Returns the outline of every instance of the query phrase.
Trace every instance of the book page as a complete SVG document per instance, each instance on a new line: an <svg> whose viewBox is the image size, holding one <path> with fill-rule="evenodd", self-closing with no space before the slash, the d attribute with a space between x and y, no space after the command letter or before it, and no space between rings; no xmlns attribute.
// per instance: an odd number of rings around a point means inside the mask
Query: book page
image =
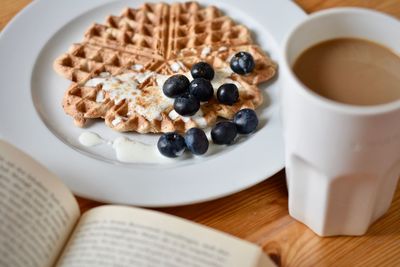
<svg viewBox="0 0 400 267"><path fill-rule="evenodd" d="M11 145L0 140L0 266L24 267L28 266L35 267L49 267L53 265L68 237L79 217L79 207L73 196L61 181L46 169L31 158Z"/></svg>
<svg viewBox="0 0 400 267"><path fill-rule="evenodd" d="M83 215L58 263L57 267L104 267L111 266L126 267L130 266L173 267L254 267L258 266L263 267L274 266L270 260L263 254L260 248L255 245L204 226L173 216L154 211L136 208L119 206L103 206L91 210Z"/></svg>

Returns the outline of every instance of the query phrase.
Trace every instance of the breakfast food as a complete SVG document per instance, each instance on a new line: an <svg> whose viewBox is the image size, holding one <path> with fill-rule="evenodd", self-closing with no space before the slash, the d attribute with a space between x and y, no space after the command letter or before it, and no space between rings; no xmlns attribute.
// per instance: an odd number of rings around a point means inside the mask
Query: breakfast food
<svg viewBox="0 0 400 267"><path fill-rule="evenodd" d="M213 69L208 63L202 62L198 62L192 66L191 73L191 75L194 79L199 78L203 78L210 81L214 78L215 74L214 70Z"/></svg>
<svg viewBox="0 0 400 267"><path fill-rule="evenodd" d="M254 60L251 54L250 53L241 51L242 52L239 52L233 56L230 62L230 66L232 70L236 73L243 75L244 74L248 74L252 72L255 66Z"/></svg>
<svg viewBox="0 0 400 267"><path fill-rule="evenodd" d="M186 147L185 140L181 135L175 132L171 132L161 135L161 136L158 141L157 146L157 147L161 154L167 157L174 158L181 156L184 152Z"/></svg>
<svg viewBox="0 0 400 267"><path fill-rule="evenodd" d="M189 87L189 94L193 95L198 100L203 102L208 101L212 98L214 94L214 90L210 81L203 78L194 78L190 84Z"/></svg>
<svg viewBox="0 0 400 267"><path fill-rule="evenodd" d="M189 79L184 75L178 74L170 77L165 81L162 88L164 93L167 97L174 98L185 93L187 90L190 84L190 83Z"/></svg>
<svg viewBox="0 0 400 267"><path fill-rule="evenodd" d="M276 71L276 66L265 54L260 47L254 44L246 27L235 23L213 6L202 7L195 2L169 4L161 3L143 5L136 9L126 9L121 16L109 16L104 24L95 24L89 28L82 43L72 45L68 52L56 59L54 65L56 72L73 82L64 95L63 106L66 113L74 118L75 124L81 127L90 119L104 118L106 125L117 131L135 131L140 133L159 132L184 132L193 127L203 128L213 125L218 117L232 119L236 112L244 108L256 109L262 102L262 96L256 85L272 78ZM216 91L222 84L232 84L237 87L239 97L233 101L221 102L216 99ZM169 82L176 84L176 80L168 81L176 74L182 74L179 79L183 87L189 86L189 94L183 94L176 86L168 87ZM209 80L213 89L212 95L207 82L199 79ZM252 58L246 56L233 56L245 52ZM232 65L240 67L231 69ZM201 85L198 89L194 84Z"/></svg>
<svg viewBox="0 0 400 267"><path fill-rule="evenodd" d="M221 121L216 124L212 129L211 134L212 139L215 144L222 145L229 145L233 143L237 135L237 128L235 124L233 122L229 121Z"/></svg>
<svg viewBox="0 0 400 267"><path fill-rule="evenodd" d="M220 103L228 105L232 105L237 102L238 102L239 98L239 91L237 86L233 83L225 83L220 86L217 91L217 98Z"/></svg>
<svg viewBox="0 0 400 267"><path fill-rule="evenodd" d="M188 116L192 116L198 112L200 108L200 101L194 96L190 94L184 94L186 95L179 96L175 98L173 108L174 106L174 111L180 115L183 116L187 117Z"/></svg>
<svg viewBox="0 0 400 267"><path fill-rule="evenodd" d="M258 125L259 121L255 111L251 109L243 109L239 111L238 111L233 118L233 122L234 122L237 128L238 133L243 134L249 134L255 131Z"/></svg>
<svg viewBox="0 0 400 267"><path fill-rule="evenodd" d="M162 134L160 137L157 144L159 152L166 157L175 158L181 156L187 148L193 155L202 155L206 153L209 147L209 141L204 131L199 128L194 127L186 131L184 138L178 132L170 132ZM236 113L231 121L222 121L217 123L211 130L211 138L214 144L219 145L233 145L238 134L247 135L256 131L259 121L256 112L252 109L246 109L248 108L240 110Z"/></svg>
<svg viewBox="0 0 400 267"><path fill-rule="evenodd" d="M206 153L208 149L209 145L209 142L207 137L203 130L194 127L194 128L189 129L185 134L185 142L188 149L192 154L197 155L202 155Z"/></svg>

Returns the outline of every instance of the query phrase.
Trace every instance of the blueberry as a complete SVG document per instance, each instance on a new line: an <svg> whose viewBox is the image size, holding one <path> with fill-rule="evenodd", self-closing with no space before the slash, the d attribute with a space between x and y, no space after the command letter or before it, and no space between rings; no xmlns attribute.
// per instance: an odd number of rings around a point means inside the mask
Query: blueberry
<svg viewBox="0 0 400 267"><path fill-rule="evenodd" d="M189 93L199 100L200 101L206 101L210 100L213 96L214 92L214 90L210 81L203 78L195 78L190 84L189 89Z"/></svg>
<svg viewBox="0 0 400 267"><path fill-rule="evenodd" d="M231 68L235 73L243 75L252 72L255 66L255 63L253 58L251 54L247 52L242 51L235 54L232 58L230 62L230 66Z"/></svg>
<svg viewBox="0 0 400 267"><path fill-rule="evenodd" d="M174 103L174 110L179 114L183 116L191 116L195 114L200 108L200 101L193 96L188 94L185 94L175 98Z"/></svg>
<svg viewBox="0 0 400 267"><path fill-rule="evenodd" d="M184 151L186 147L185 143L185 139L182 136L175 132L170 132L162 135L159 139L157 145L158 149L162 155L166 156L167 157L174 158L180 156Z"/></svg>
<svg viewBox="0 0 400 267"><path fill-rule="evenodd" d="M251 133L255 131L258 125L258 118L255 111L251 109L242 109L236 113L233 119L233 121L235 124L237 128L238 133L243 134L247 134Z"/></svg>
<svg viewBox="0 0 400 267"><path fill-rule="evenodd" d="M194 154L197 155L201 155L207 152L209 146L209 142L206 135L203 130L202 130L198 128L191 128L186 132L185 136L185 140L187 148Z"/></svg>
<svg viewBox="0 0 400 267"><path fill-rule="evenodd" d="M220 144L220 145L224 144L228 145L233 143L235 138L237 135L237 130L236 126L233 122L227 121L224 121L217 123L213 128L211 132L211 136L214 143L216 144Z"/></svg>
<svg viewBox="0 0 400 267"><path fill-rule="evenodd" d="M208 63L204 62L199 62L195 64L194 64L191 69L191 74L194 79L197 78L203 78L208 80L212 80L214 77L215 72L214 71L212 67Z"/></svg>
<svg viewBox="0 0 400 267"><path fill-rule="evenodd" d="M189 87L190 83L189 79L185 76L180 74L176 75L175 75L168 78L163 85L163 91L165 95L169 97L174 98L187 92Z"/></svg>
<svg viewBox="0 0 400 267"><path fill-rule="evenodd" d="M236 85L232 83L227 83L220 86L217 91L217 98L219 102L223 104L232 105L238 101L239 97L239 93L238 89Z"/></svg>

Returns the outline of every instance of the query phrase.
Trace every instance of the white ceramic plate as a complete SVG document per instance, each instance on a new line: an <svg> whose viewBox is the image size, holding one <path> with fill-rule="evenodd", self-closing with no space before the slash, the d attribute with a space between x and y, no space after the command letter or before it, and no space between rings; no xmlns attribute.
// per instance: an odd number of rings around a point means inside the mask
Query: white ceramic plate
<svg viewBox="0 0 400 267"><path fill-rule="evenodd" d="M1 66L0 79L2 86L0 92L0 137L12 143L27 152L55 173L78 195L105 202L131 204L143 206L168 206L185 204L208 200L230 194L251 186L271 176L284 167L283 146L279 116L279 78L267 86L261 87L267 102L259 110L260 128L255 134L214 154L199 158L171 161L165 164L123 164L115 160L113 150L106 146L86 148L79 144L78 137L84 130L74 127L71 118L65 115L61 107L62 96L69 82L55 74L52 68L52 61L73 43L82 40L84 31L94 22L103 22L108 14L119 14L125 6L138 7L143 1L137 0L110 1L106 0L89 1L69 0L59 1L47 0L36 0L19 14L14 19L0 35L0 62ZM256 41L278 62L279 43L289 28L303 19L306 15L290 1L281 0L269 1L230 1L219 1L216 5L237 21L246 25L253 31ZM113 139L122 134L111 131L101 123L96 123L85 129L96 132L108 139ZM156 143L156 137L130 134L129 136L152 143Z"/></svg>

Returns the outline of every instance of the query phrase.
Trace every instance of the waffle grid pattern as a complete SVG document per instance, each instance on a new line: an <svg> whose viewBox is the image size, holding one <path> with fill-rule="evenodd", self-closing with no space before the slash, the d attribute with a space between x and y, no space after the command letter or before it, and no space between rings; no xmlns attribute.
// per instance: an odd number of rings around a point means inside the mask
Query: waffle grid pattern
<svg viewBox="0 0 400 267"><path fill-rule="evenodd" d="M253 56L257 66L251 74L242 76L233 73L230 78L240 83L241 87L239 102L232 106L219 104L215 99L202 105L201 109L208 126L212 125L218 117L230 119L240 108L255 108L262 103L262 95L256 85L273 77L276 71L276 66L252 40L250 32L245 26L236 24L228 17L224 15L214 6L202 7L196 2L167 4L163 3L145 4L136 9L126 8L120 16L109 16L104 24L93 24L86 32L82 43L72 45L68 52L55 59L54 66L57 73L73 82L64 95L63 106L66 113L73 117L76 125L82 127L88 119L104 118L106 125L118 131L135 131L140 133L178 131L182 132L199 124L193 119L184 120L179 117L173 120L168 115L173 106L167 108L161 115L161 120L149 120L138 114L130 111L127 101L116 104L107 97L102 103L96 102L97 93L102 90L101 86L87 88L84 83L106 72L114 76L122 73L151 71L164 75L171 75L177 72L172 66L178 61L181 65L178 73L188 72L192 65L200 61L206 61L216 69L229 68L229 57L239 51L249 51ZM143 88L157 86L155 79L151 78L139 86ZM120 118L120 123L114 124L115 118ZM134 70L134 66L141 66L140 70Z"/></svg>

